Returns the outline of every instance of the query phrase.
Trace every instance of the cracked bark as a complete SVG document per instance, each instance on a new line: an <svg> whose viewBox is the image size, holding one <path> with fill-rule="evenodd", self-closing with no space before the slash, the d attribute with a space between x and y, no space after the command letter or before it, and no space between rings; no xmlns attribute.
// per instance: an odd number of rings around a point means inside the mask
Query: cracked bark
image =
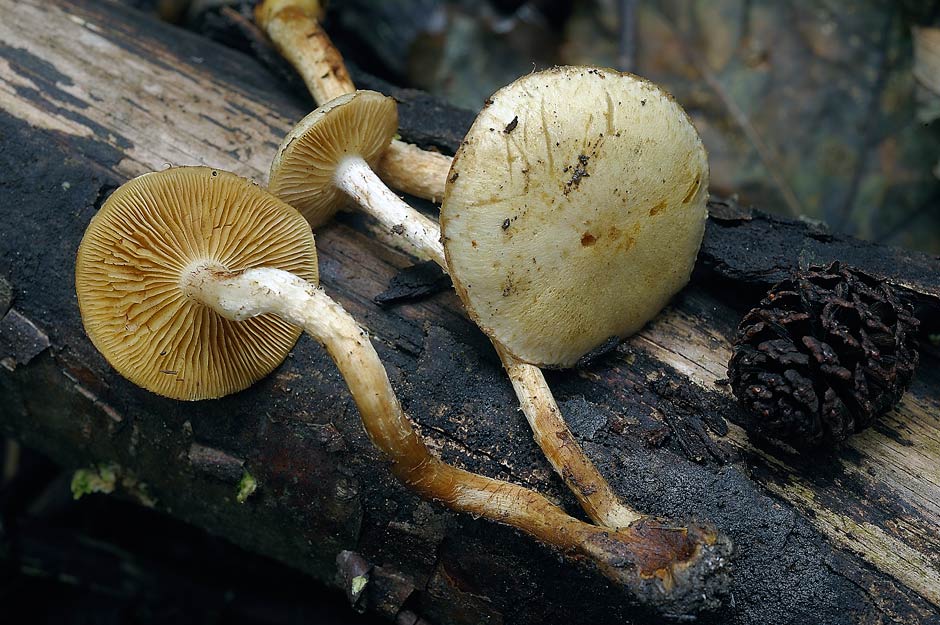
<svg viewBox="0 0 940 625"><path fill-rule="evenodd" d="M605 581L507 528L451 514L401 488L366 438L339 374L320 347L303 338L282 368L250 390L222 400L192 404L154 397L119 378L86 341L75 304L71 270L80 236L103 197L128 177L172 164L208 163L262 181L278 142L308 104L245 56L108 3L0 0L5 19L0 26L0 197L7 218L0 235L0 314L18 322L0 326L0 393L0 429L73 468L113 462L121 474L119 490L250 549L289 563L322 582L349 589L351 578L336 557L346 551L370 573L356 605L395 618L445 623L652 622ZM638 335L575 372L547 372L574 434L620 494L645 512L710 519L736 540L734 603L715 622L940 623L940 510L937 352L929 347L921 369L901 407L831 458L803 459L752 446L734 423L737 407L722 383L733 325L764 288L799 263L840 258L891 279L916 300L928 331L937 318L940 264L936 258L864 243L811 226L716 202L695 280L668 311ZM379 230L363 217L347 216L317 234L323 283L371 331L404 405L439 454L460 466L537 488L574 512L578 508L540 455L489 343L464 316L452 291L383 308L372 301L410 261L374 236ZM413 92L396 92L402 103L402 138L452 149L471 117ZM240 482L247 471L258 488L239 504Z"/></svg>

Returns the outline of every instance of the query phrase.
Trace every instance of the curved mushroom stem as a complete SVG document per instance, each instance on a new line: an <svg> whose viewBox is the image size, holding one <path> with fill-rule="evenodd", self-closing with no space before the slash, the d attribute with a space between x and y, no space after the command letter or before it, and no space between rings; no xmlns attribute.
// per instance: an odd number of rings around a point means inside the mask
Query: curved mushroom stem
<svg viewBox="0 0 940 625"><path fill-rule="evenodd" d="M519 360L494 341L494 346L509 377L537 443L553 467L578 499L580 504L592 520L603 526L613 528L626 527L644 516L622 503L614 493L608 483L586 456L562 417L558 406L541 370L537 367Z"/></svg>
<svg viewBox="0 0 940 625"><path fill-rule="evenodd" d="M523 411L538 443L555 470L564 480L592 520L606 527L624 527L643 516L622 503L613 492L609 484L588 459L567 426L540 369L517 359L494 342L504 367L509 375ZM424 256L436 262L444 271L448 271L441 241L439 225L414 209L391 192L360 156L349 156L340 163L334 176L335 183L366 212L411 244Z"/></svg>
<svg viewBox="0 0 940 625"><path fill-rule="evenodd" d="M605 576L629 588L640 601L672 612L689 613L717 605L726 580L725 567L729 546L725 539L706 526L672 527L645 517L618 531L601 528L573 518L535 491L452 467L431 454L401 407L379 358L367 334L346 311L319 288L285 271L266 268L249 269L239 273L228 272L217 266L202 264L185 270L181 285L185 294L229 319L238 321L270 312L302 327L327 349L348 385L370 439L390 459L395 476L426 499L440 501L452 509L513 526L572 557L590 559Z"/></svg>
<svg viewBox="0 0 940 625"><path fill-rule="evenodd" d="M392 232L403 237L407 241L411 243L422 256L443 266L445 261L439 226L432 220L415 210L392 192L389 188L373 171L365 160L358 156L348 156L337 166L334 179L335 184L349 196L367 213L375 218Z"/></svg>
<svg viewBox="0 0 940 625"><path fill-rule="evenodd" d="M255 20L266 32L280 53L298 72L318 106L339 96L357 90L345 66L342 56L319 22L323 9L320 0L265 0L255 8ZM411 195L439 203L442 199L444 186L452 158L439 153L425 150L398 140L393 140L378 167L379 176L391 186Z"/></svg>

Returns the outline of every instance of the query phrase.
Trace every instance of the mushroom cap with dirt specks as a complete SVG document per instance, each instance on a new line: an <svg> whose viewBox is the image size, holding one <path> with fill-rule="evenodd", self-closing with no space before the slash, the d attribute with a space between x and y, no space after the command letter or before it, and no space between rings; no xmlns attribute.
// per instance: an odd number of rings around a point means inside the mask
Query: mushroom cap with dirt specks
<svg viewBox="0 0 940 625"><path fill-rule="evenodd" d="M308 115L296 125L283 141L272 164L269 186L270 191L301 212L314 229L327 222L348 200L347 195L334 184L335 170L345 157L360 156L374 169L379 159L388 147L398 128L397 106L393 98L373 91L361 90L331 100Z"/></svg>
<svg viewBox="0 0 940 625"><path fill-rule="evenodd" d="M625 337L640 329L688 282L704 232L708 181L707 157L701 140L687 115L669 94L647 80L607 69L588 67L559 67L525 76L495 93L475 121L453 160L440 216L447 263L457 291L480 328L520 359L540 366L567 367L612 336Z"/></svg>
<svg viewBox="0 0 940 625"><path fill-rule="evenodd" d="M92 220L79 247L76 264L76 287L83 323L92 342L118 372L136 384L161 395L176 399L193 400L220 397L246 388L281 364L302 331L272 314L237 322L225 319L203 305L186 297L180 287L181 276L197 265L216 267L221 271L238 271L255 267L269 267L287 270L315 284L318 279L316 253L311 228L295 210L254 184L235 175L204 167L178 167L137 177L115 191Z"/></svg>

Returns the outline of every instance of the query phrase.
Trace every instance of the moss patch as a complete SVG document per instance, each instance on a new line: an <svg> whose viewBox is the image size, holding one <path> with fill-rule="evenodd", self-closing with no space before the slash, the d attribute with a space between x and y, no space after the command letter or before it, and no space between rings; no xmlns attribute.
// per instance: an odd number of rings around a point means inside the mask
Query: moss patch
<svg viewBox="0 0 940 625"><path fill-rule="evenodd" d="M78 500L85 495L93 493L103 493L108 494L113 493L117 482L118 466L113 464L107 464L85 469L78 469L74 474L71 483L71 491L74 499Z"/></svg>
<svg viewBox="0 0 940 625"><path fill-rule="evenodd" d="M258 484L256 480L249 472L245 471L239 483L236 499L239 503L244 503L257 489Z"/></svg>
<svg viewBox="0 0 940 625"><path fill-rule="evenodd" d="M77 470L74 474L71 483L71 491L75 500L92 493L99 493L110 494L114 493L118 485L139 503L148 507L154 507L157 501L149 495L147 484L140 481L133 472L124 470L121 466L115 463L108 463Z"/></svg>

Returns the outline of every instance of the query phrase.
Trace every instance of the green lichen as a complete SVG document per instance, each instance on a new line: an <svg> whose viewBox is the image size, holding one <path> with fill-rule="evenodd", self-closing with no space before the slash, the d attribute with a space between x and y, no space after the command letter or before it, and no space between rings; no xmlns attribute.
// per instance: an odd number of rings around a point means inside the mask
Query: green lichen
<svg viewBox="0 0 940 625"><path fill-rule="evenodd" d="M74 474L71 483L71 491L75 500L89 494L96 493L113 494L118 485L141 504L148 507L155 507L156 501L149 494L147 485L139 480L133 472L124 470L119 464L110 463L77 470Z"/></svg>
<svg viewBox="0 0 940 625"><path fill-rule="evenodd" d="M355 576L351 581L350 594L354 600L358 599L368 582L368 575Z"/></svg>
<svg viewBox="0 0 940 625"><path fill-rule="evenodd" d="M243 475L239 483L236 499L239 503L244 503L257 489L257 482L253 476L248 471L244 471Z"/></svg>
<svg viewBox="0 0 940 625"><path fill-rule="evenodd" d="M74 474L71 483L71 491L74 499L78 500L85 495L93 493L103 493L108 494L113 493L117 482L118 469L117 465L109 464L95 466L90 468L77 470Z"/></svg>

